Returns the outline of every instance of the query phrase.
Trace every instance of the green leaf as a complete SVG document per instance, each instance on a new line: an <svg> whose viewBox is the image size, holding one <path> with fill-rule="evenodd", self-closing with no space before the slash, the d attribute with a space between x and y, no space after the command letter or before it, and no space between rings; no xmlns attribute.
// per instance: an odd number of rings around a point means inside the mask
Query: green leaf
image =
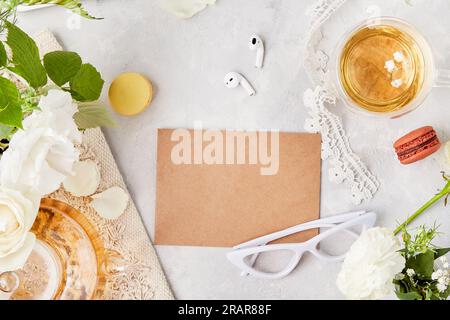
<svg viewBox="0 0 450 320"><path fill-rule="evenodd" d="M429 249L427 252L419 254L413 257L409 258L406 262L406 267L409 268L414 269L418 277L422 279L425 278L430 278L434 270L434 262L435 258L434 257L435 253Z"/></svg>
<svg viewBox="0 0 450 320"><path fill-rule="evenodd" d="M2 67L6 66L7 62L7 55L3 42L0 41L0 67Z"/></svg>
<svg viewBox="0 0 450 320"><path fill-rule="evenodd" d="M92 16L84 9L80 1L78 0L23 0L23 4L26 5L48 4L55 4L64 7L81 16L85 18L92 19L101 19Z"/></svg>
<svg viewBox="0 0 450 320"><path fill-rule="evenodd" d="M422 300L422 298L420 294L416 292L413 291L411 292L404 293L400 292L396 292L397 297L401 300Z"/></svg>
<svg viewBox="0 0 450 320"><path fill-rule="evenodd" d="M81 67L75 76L71 79L70 84L70 88L74 99L80 101L92 101L97 100L100 96L103 87L104 81L101 77L100 73L90 64L82 64Z"/></svg>
<svg viewBox="0 0 450 320"><path fill-rule="evenodd" d="M20 94L16 86L12 82L7 79L0 77L0 123L7 126L14 127L22 128L22 110L20 104Z"/></svg>
<svg viewBox="0 0 450 320"><path fill-rule="evenodd" d="M46 54L43 59L45 68L50 79L57 85L61 87L68 82L77 74L80 69L82 64L82 60L78 54L74 52L60 51L55 51Z"/></svg>
<svg viewBox="0 0 450 320"><path fill-rule="evenodd" d="M79 129L84 129L95 128L101 126L108 127L112 127L117 126L117 124L105 107L97 105L85 105L83 106L79 106L79 111L74 115L74 119Z"/></svg>
<svg viewBox="0 0 450 320"><path fill-rule="evenodd" d="M435 260L442 256L443 256L449 252L450 252L450 248L441 248L437 249L434 249L435 252L434 257Z"/></svg>
<svg viewBox="0 0 450 320"><path fill-rule="evenodd" d="M31 87L36 88L43 86L47 83L47 77L46 72L40 60L39 51L33 39L32 39L24 32L19 28L6 20L5 25L8 30L8 33L6 42L11 49L12 53L12 62L14 66L9 69L25 79Z"/></svg>

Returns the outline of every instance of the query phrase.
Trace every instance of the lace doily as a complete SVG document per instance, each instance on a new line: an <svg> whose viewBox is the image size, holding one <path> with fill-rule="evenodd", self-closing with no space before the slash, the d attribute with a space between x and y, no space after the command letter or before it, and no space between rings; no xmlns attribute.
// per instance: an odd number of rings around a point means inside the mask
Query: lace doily
<svg viewBox="0 0 450 320"><path fill-rule="evenodd" d="M106 220L100 217L89 205L90 199L86 197L76 197L67 192L62 187L51 195L52 198L66 202L84 214L97 229L103 241L104 247L112 252L118 252L125 263L125 270L107 278L104 299L122 299L131 300L154 299L173 299L172 293L161 267L156 253L143 225L139 214L132 200L123 215L116 220ZM100 168L102 180L98 190L102 191L113 186L118 186L125 190L126 186L120 173L104 136L100 129L91 129L84 132L82 145L78 146L81 160L90 159L96 162ZM51 32L46 30L38 34L35 38L42 55L50 51L63 50Z"/></svg>
<svg viewBox="0 0 450 320"><path fill-rule="evenodd" d="M309 111L310 118L305 120L305 130L312 132L320 132L322 136L322 159L330 159L331 167L329 171L329 180L336 183L347 182L350 187L353 203L358 205L361 201L371 199L378 189L379 183L377 179L355 153L351 149L348 137L338 116L328 110L325 104L335 104L336 96L327 78L328 74L327 67L329 57L324 51L317 49L322 37L321 27L347 0L320 0L307 12L311 17L310 28L306 40L304 67L312 82L318 84L315 90L309 89L304 93L304 102Z"/></svg>

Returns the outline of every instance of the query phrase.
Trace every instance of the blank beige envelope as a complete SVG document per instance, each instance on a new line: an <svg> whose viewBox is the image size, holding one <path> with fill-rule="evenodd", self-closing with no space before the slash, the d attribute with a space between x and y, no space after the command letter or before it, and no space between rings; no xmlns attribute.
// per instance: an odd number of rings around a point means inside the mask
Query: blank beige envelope
<svg viewBox="0 0 450 320"><path fill-rule="evenodd" d="M287 228L294 225L319 218L321 149L321 139L319 134L295 133L279 133L279 160L277 173L272 175L261 175L262 164L249 163L249 142L245 144L246 152L245 164L225 164L219 163L207 164L204 159L194 159L195 147L199 148L198 140L192 139L191 144L192 164L183 163L179 164L179 160L173 161L173 155L178 153L181 140L174 139L174 129L159 129L157 149L157 178L155 230L155 243L161 245L176 245L230 247L263 235ZM317 234L317 230L313 230L292 236L283 241L303 241ZM246 132L234 132L216 131L224 136L228 133L232 133L237 137ZM223 138L223 149L226 154L227 140ZM267 150L271 151L272 143L268 137ZM210 140L200 142L205 149ZM235 143L233 148L237 152L239 144ZM185 130L193 136L194 130ZM195 131L201 135L206 131ZM178 154L187 155L185 150ZM257 133L259 140L262 133Z"/></svg>

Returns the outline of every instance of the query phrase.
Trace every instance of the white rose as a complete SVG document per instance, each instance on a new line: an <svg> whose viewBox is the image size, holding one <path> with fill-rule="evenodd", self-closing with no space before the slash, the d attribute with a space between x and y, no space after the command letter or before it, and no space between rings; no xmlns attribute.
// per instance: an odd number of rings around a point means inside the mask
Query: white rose
<svg viewBox="0 0 450 320"><path fill-rule="evenodd" d="M25 196L19 192L0 187L0 273L9 271L13 271L22 268L29 256L35 244L35 236L30 230L35 220L38 210L40 198L36 196Z"/></svg>
<svg viewBox="0 0 450 320"><path fill-rule="evenodd" d="M405 258L398 252L401 248L401 244L391 231L385 228L376 227L365 231L361 235L352 246L347 254L343 263L342 268L337 278L337 285L340 291L349 299L378 299L394 293L394 285L392 282L396 274L402 271L405 265Z"/></svg>
<svg viewBox="0 0 450 320"><path fill-rule="evenodd" d="M76 108L69 93L58 90L50 90L47 96L41 98L39 105L40 109L25 119L23 124L24 130L20 130L15 134L10 142L8 150L4 153L0 161L0 184L5 187L26 193L30 192L45 195L57 190L66 176L73 174L73 165L78 159L79 153L73 144L81 142L81 134L78 130L73 118Z"/></svg>

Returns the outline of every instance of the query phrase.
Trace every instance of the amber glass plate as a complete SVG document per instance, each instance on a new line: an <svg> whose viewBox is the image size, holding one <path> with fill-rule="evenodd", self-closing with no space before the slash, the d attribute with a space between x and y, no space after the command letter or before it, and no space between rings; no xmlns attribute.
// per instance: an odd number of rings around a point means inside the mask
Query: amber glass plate
<svg viewBox="0 0 450 320"><path fill-rule="evenodd" d="M72 300L101 298L105 283L105 275L104 271L105 253L101 240L96 230L82 213L65 203L51 199L42 199L38 216L31 231L37 235L37 242L34 250L24 268L17 272L19 279L19 286L10 299L22 300L39 299L51 299Z"/></svg>

